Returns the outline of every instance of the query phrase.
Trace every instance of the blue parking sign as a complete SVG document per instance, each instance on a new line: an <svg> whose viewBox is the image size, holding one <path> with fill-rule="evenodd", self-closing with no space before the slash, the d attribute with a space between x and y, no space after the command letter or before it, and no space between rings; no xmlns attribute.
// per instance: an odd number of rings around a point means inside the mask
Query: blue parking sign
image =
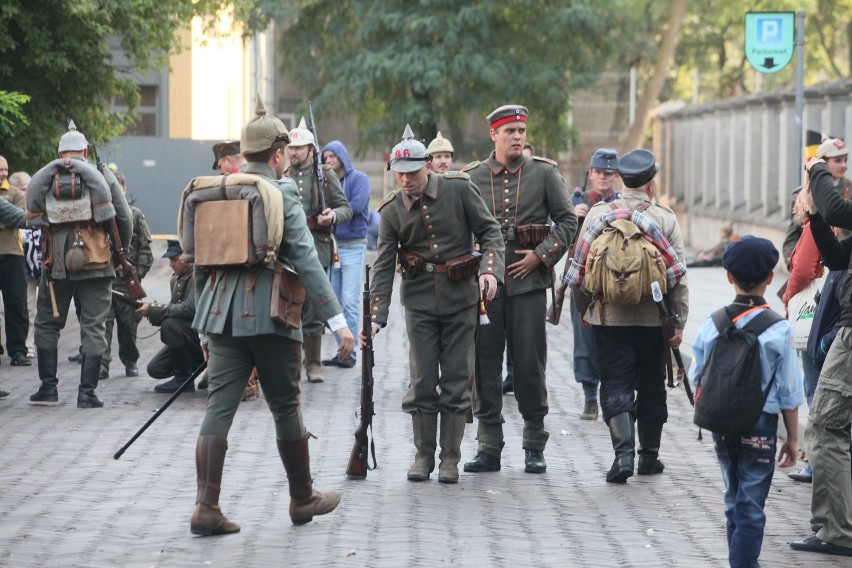
<svg viewBox="0 0 852 568"><path fill-rule="evenodd" d="M775 73L786 67L792 59L795 45L795 14L791 12L747 12L745 19L745 53L750 64L760 72L769 73Z"/></svg>

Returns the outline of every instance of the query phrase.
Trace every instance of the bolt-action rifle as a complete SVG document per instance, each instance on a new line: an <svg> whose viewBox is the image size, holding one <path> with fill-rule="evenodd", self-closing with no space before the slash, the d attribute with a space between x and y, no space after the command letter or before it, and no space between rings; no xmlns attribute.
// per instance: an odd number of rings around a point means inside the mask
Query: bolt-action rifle
<svg viewBox="0 0 852 568"><path fill-rule="evenodd" d="M671 361L666 352L666 356L668 375L668 388L674 388L680 383L684 384L684 388L691 406L695 405L693 393L689 382L679 348L670 347L669 338L673 335L674 331L669 325L669 321L671 316L663 300L663 295L660 287L657 282L651 282L652 298L659 308L665 347L672 349L671 350L678 368L677 373L677 382L674 381L671 366Z"/></svg>
<svg viewBox="0 0 852 568"><path fill-rule="evenodd" d="M318 185L319 203L320 214L326 209L325 188L325 178L319 154L319 146L311 101L308 102L309 109L310 129L314 137L313 154L314 170Z"/></svg>
<svg viewBox="0 0 852 568"><path fill-rule="evenodd" d="M361 381L360 422L354 434L355 440L346 470L346 474L349 479L366 479L368 469L376 469L376 462L374 440L369 440L368 429L372 431L372 421L374 414L373 387L374 385L372 371L374 364L374 358L372 338L372 327L370 313L370 265L366 265L366 276L362 298L362 332L365 338L365 345L361 352ZM369 467L369 452L372 452L373 468Z"/></svg>

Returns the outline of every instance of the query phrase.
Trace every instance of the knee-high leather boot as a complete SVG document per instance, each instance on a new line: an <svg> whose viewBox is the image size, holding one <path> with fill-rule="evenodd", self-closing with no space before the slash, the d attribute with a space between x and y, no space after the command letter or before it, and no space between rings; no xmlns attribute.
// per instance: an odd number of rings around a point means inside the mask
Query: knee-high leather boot
<svg viewBox="0 0 852 568"><path fill-rule="evenodd" d="M433 414L412 414L414 441L417 450L414 463L408 471L407 478L411 481L423 481L428 480L435 466L435 454L437 447L436 441L438 424L438 416Z"/></svg>
<svg viewBox="0 0 852 568"><path fill-rule="evenodd" d="M30 396L30 401L37 403L58 403L58 392L57 388L58 380L57 375L58 353L56 349L49 349L37 348L37 364L39 376L41 384L37 392Z"/></svg>
<svg viewBox="0 0 852 568"><path fill-rule="evenodd" d="M302 438L289 441L277 440L278 449L288 478L291 499L289 511L293 524L300 525L310 522L314 516L326 514L334 510L339 503L341 496L338 491L329 491L322 493L313 489L310 468L310 460L308 446L308 434Z"/></svg>
<svg viewBox="0 0 852 568"><path fill-rule="evenodd" d="M81 379L78 391L77 408L99 408L104 406L103 402L96 396L95 391L98 384L102 357L101 355L89 355L84 353L81 368Z"/></svg>
<svg viewBox="0 0 852 568"><path fill-rule="evenodd" d="M202 435L198 439L196 448L197 490L196 506L191 519L191 532L202 536L235 533L240 531L240 526L236 523L229 521L223 514L218 506L224 462L227 449L227 439L219 437Z"/></svg>
<svg viewBox="0 0 852 568"><path fill-rule="evenodd" d="M640 475L650 475L662 473L665 466L658 458L663 424L649 424L639 420L637 425L639 444L637 473Z"/></svg>
<svg viewBox="0 0 852 568"><path fill-rule="evenodd" d="M441 417L440 443L441 447L438 481L442 483L457 483L459 478L458 464L461 457L461 452L460 448L466 423L464 414L458 414L442 412Z"/></svg>
<svg viewBox="0 0 852 568"><path fill-rule="evenodd" d="M615 452L615 459L610 469L606 475L606 481L613 483L625 483L627 479L634 474L634 450L635 446L634 437L634 419L631 413L624 412L609 419L609 426L613 448Z"/></svg>

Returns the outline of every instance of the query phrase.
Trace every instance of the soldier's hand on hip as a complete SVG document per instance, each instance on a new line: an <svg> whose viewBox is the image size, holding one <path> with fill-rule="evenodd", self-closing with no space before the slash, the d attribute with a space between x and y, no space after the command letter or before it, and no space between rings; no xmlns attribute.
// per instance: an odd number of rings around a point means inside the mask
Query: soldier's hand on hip
<svg viewBox="0 0 852 568"><path fill-rule="evenodd" d="M348 327L344 327L335 332L335 333L340 342L338 347L337 355L339 359L348 359L351 355L354 349L354 336Z"/></svg>
<svg viewBox="0 0 852 568"><path fill-rule="evenodd" d="M520 249L515 252L524 258L508 266L507 271L510 276L522 280L542 263L541 258L536 254L534 250L528 250Z"/></svg>
<svg viewBox="0 0 852 568"><path fill-rule="evenodd" d="M486 303L492 301L496 295L497 287L497 278L492 274L482 274L479 278L480 296L484 299Z"/></svg>

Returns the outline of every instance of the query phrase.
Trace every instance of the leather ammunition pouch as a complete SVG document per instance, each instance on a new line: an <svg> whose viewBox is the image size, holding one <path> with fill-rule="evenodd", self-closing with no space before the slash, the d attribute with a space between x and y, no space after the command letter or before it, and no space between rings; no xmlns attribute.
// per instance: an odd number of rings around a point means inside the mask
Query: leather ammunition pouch
<svg viewBox="0 0 852 568"><path fill-rule="evenodd" d="M110 245L106 233L101 227L87 225L74 229L72 244L65 254L65 266L69 273L91 270L98 270L108 267L112 257Z"/></svg>
<svg viewBox="0 0 852 568"><path fill-rule="evenodd" d="M398 262L399 264L401 277L405 280L411 280L417 277L423 271L426 261L418 254L402 249L398 253Z"/></svg>
<svg viewBox="0 0 852 568"><path fill-rule="evenodd" d="M288 328L295 329L300 327L302 306L306 298L306 292L303 284L298 274L290 267L276 261L275 265L270 306L270 316L272 320Z"/></svg>
<svg viewBox="0 0 852 568"><path fill-rule="evenodd" d="M524 225L515 225L515 237L517 242L520 246L531 247L537 246L549 236L550 232L550 226L546 224L528 224Z"/></svg>
<svg viewBox="0 0 852 568"><path fill-rule="evenodd" d="M478 274L480 263L482 256L478 251L474 253L458 257L447 261L446 263L448 278L453 281L459 281L467 279Z"/></svg>

